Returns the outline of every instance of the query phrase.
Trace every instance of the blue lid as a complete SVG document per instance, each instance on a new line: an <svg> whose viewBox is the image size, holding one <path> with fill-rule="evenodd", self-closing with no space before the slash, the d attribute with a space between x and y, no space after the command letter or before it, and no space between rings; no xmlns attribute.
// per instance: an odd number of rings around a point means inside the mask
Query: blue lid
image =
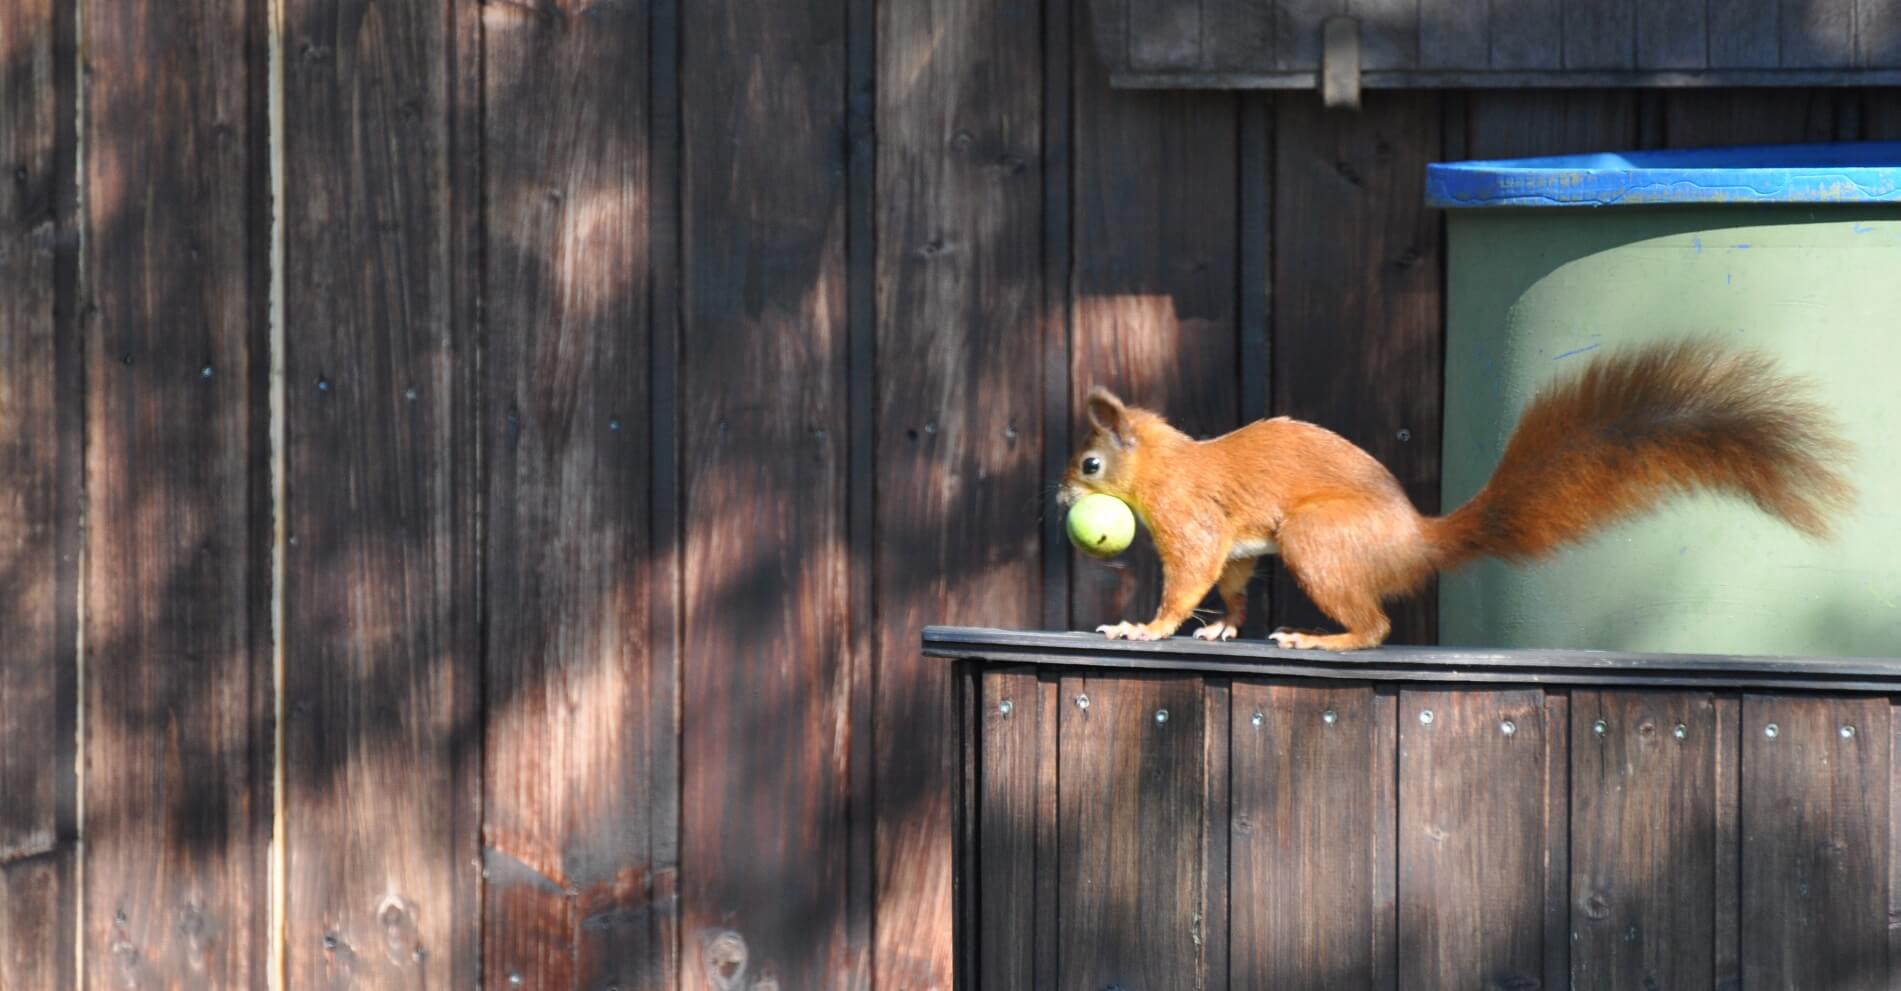
<svg viewBox="0 0 1901 991"><path fill-rule="evenodd" d="M1901 203L1901 142L1846 143L1643 151L1523 159L1430 164L1427 169L1426 198L1428 206L1451 208L1494 207L1539 207L1716 203Z"/></svg>

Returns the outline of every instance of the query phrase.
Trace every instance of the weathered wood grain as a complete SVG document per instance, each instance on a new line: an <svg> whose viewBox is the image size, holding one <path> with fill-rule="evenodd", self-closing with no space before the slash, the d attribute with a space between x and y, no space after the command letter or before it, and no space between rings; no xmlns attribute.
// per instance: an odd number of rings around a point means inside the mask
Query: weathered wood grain
<svg viewBox="0 0 1901 991"><path fill-rule="evenodd" d="M647 813L655 767L678 757L630 728L642 725L651 688L648 492L648 257L647 84L648 12L645 5L546 5L534 16L513 5L484 4L484 190L488 208L485 282L491 333L485 353L485 403L514 412L512 425L488 417L485 596L491 604L485 640L484 860L515 865L507 881L492 867L484 902L484 973L519 976L528 987L636 986L656 948L648 895L653 853Z"/></svg>
<svg viewBox="0 0 1901 991"><path fill-rule="evenodd" d="M1204 752L1203 775L1204 812L1201 818L1201 848L1203 901L1200 913L1199 938L1204 969L1204 986L1225 988L1231 985L1230 949L1231 929L1230 811L1232 798L1232 752L1230 731L1232 684L1225 678L1204 679Z"/></svg>
<svg viewBox="0 0 1901 991"><path fill-rule="evenodd" d="M1465 156L1476 159L1512 158L1592 152L1633 147L1637 140L1637 95L1623 90L1476 91L1465 96Z"/></svg>
<svg viewBox="0 0 1901 991"><path fill-rule="evenodd" d="M1043 386L1042 137L1039 16L1035 5L993 0L900 0L879 6L877 259L875 423L881 425L873 464L879 533L872 562L877 598L875 785L874 986L946 987L951 983L951 874L946 828L955 755L948 746L948 706L941 671L914 649L924 626L947 615L1031 627L1039 624Z"/></svg>
<svg viewBox="0 0 1901 991"><path fill-rule="evenodd" d="M0 449L0 625L8 646L0 655L0 807L0 981L27 987L66 988L74 985L73 937L78 897L74 868L77 803L74 723L78 707L74 655L82 395L78 387L79 351L68 343L75 326L75 85L70 15L50 0L25 0L0 9L0 160L11 173L0 186L0 419L8 428Z"/></svg>
<svg viewBox="0 0 1901 991"><path fill-rule="evenodd" d="M475 407L475 340L470 217L481 197L467 166L479 157L466 65L479 63L465 5L334 5L314 0L291 0L284 8L283 202L286 534L282 637L285 660L285 979L293 986L352 980L389 987L463 987L475 982L481 937L478 871L480 653L476 537L478 430L516 430L523 409Z"/></svg>
<svg viewBox="0 0 1901 991"><path fill-rule="evenodd" d="M1497 70L1524 69L1560 70L1563 66L1564 0L1512 0L1492 4L1489 19L1490 44L1486 62L1471 63L1475 67L1484 65Z"/></svg>
<svg viewBox="0 0 1901 991"><path fill-rule="evenodd" d="M1074 61L1091 59L1086 32L1077 24L1087 0L1043 0L1042 157L1042 319L1040 323L1042 375L1042 482L1049 485L1062 476L1074 442L1071 411L1072 383L1070 282L1072 261L1071 228ZM1071 625L1071 557L1064 518L1044 492L1037 509L1043 520L1040 553L1042 561L1042 629L1068 629Z"/></svg>
<svg viewBox="0 0 1901 991"><path fill-rule="evenodd" d="M1111 678L1065 678L1061 681L1058 808L1060 929L1058 987L1097 988L1196 987L1206 975L1200 940L1203 883L1200 845L1205 795L1204 690L1200 678L1122 676Z"/></svg>
<svg viewBox="0 0 1901 991"><path fill-rule="evenodd" d="M1194 436L1211 436L1238 426L1236 239L1236 98L1226 94L1136 93L1110 90L1094 60L1076 59L1072 301L1071 407L1077 446L1089 436L1083 400L1091 386L1104 385L1132 404L1162 411L1180 429ZM1072 622L1085 629L1125 619L1148 621L1154 614L1161 588L1159 563L1145 531L1132 548L1109 563L1072 554Z"/></svg>
<svg viewBox="0 0 1901 991"><path fill-rule="evenodd" d="M1708 65L1718 69L1766 69L1779 66L1779 42L1776 27L1779 15L1779 0L1708 0Z"/></svg>
<svg viewBox="0 0 1901 991"><path fill-rule="evenodd" d="M1552 692L1544 696L1544 762L1546 776L1544 794L1544 902L1543 925L1544 987L1560 988L1569 986L1572 956L1571 861L1570 825L1573 812L1570 797L1571 762L1569 740L1571 701L1569 694Z"/></svg>
<svg viewBox="0 0 1901 991"><path fill-rule="evenodd" d="M1249 66L1273 64L1274 25L1275 6L1258 0L1200 0L1200 66L1214 72ZM1092 53L1082 52L1085 58Z"/></svg>
<svg viewBox="0 0 1901 991"><path fill-rule="evenodd" d="M796 7L729 2L682 5L683 196L681 389L684 580L681 855L684 987L744 986L768 978L784 988L852 986L847 923L850 594L847 543L848 346L845 291L847 200L847 4L836 0Z"/></svg>
<svg viewBox="0 0 1901 991"><path fill-rule="evenodd" d="M981 952L972 988L1035 989L1039 870L1053 867L1039 862L1037 844L1040 768L1047 756L1042 749L1044 715L1039 698L1039 685L1034 671L987 673L983 678L981 705L974 717L980 728L981 790L977 797L978 862L982 875L966 879L978 887L974 937Z"/></svg>
<svg viewBox="0 0 1901 991"><path fill-rule="evenodd" d="M671 752L675 759L652 763L647 811L652 877L653 947L642 988L677 988L680 982L682 945L679 869L682 758L679 753L683 714L680 709L684 571L681 514L680 287L681 173L683 120L680 93L680 0L649 0L648 253L650 270L649 343L650 477L648 703L645 733L650 753Z"/></svg>
<svg viewBox="0 0 1901 991"><path fill-rule="evenodd" d="M1779 18L1776 23L1779 46L1778 64L1785 68L1849 67L1855 64L1857 48L1855 37L1856 0L1780 0ZM1766 30L1767 25L1760 25L1757 30Z"/></svg>
<svg viewBox="0 0 1901 991"><path fill-rule="evenodd" d="M1541 987L1544 980L1546 742L1542 693L1535 691L1402 692L1399 707L1399 965L1402 985L1409 988Z"/></svg>
<svg viewBox="0 0 1901 991"><path fill-rule="evenodd" d="M1399 920L1398 889L1398 691L1390 686L1375 686L1369 717L1376 729L1371 750L1371 769L1368 787L1372 810L1366 843L1370 848L1370 988L1376 991L1395 991L1404 985L1399 974L1398 924Z"/></svg>
<svg viewBox="0 0 1901 991"><path fill-rule="evenodd" d="M1418 28L1418 67L1423 68L1489 67L1492 59L1492 21L1490 5L1471 3L1436 3L1423 0L1419 5ZM1537 21L1518 21L1515 17L1514 31L1531 26ZM1509 51L1518 48L1509 33L1506 39Z"/></svg>
<svg viewBox="0 0 1901 991"><path fill-rule="evenodd" d="M1640 0L1563 0L1563 68L1568 70L1585 69L1627 69L1635 67L1635 14Z"/></svg>
<svg viewBox="0 0 1901 991"><path fill-rule="evenodd" d="M1442 216L1423 206L1424 165L1439 156L1441 96L1430 93L1368 93L1360 115L1327 113L1308 95L1277 96L1273 286L1274 410L1335 430L1366 449L1394 472L1422 513L1438 507L1443 312L1440 304ZM1436 637L1436 597L1429 591L1391 607L1394 643L1431 643ZM1275 568L1273 614L1278 625L1335 628L1296 589L1283 568Z"/></svg>
<svg viewBox="0 0 1901 991"><path fill-rule="evenodd" d="M1648 0L1636 6L1634 20L1635 66L1645 69L1700 69L1708 64L1709 22L1710 0ZM1754 25L1755 30L1762 30L1762 25Z"/></svg>
<svg viewBox="0 0 1901 991"><path fill-rule="evenodd" d="M1714 700L1715 752L1713 757L1715 786L1713 952L1713 986L1728 991L1740 988L1741 882L1740 813L1741 730L1740 725L1741 698L1725 694Z"/></svg>
<svg viewBox="0 0 1901 991"><path fill-rule="evenodd" d="M1714 931L1718 737L1714 701L1706 694L1578 691L1572 694L1570 810L1572 966L1569 979L1575 988L1705 987L1713 984Z"/></svg>
<svg viewBox="0 0 1901 991"><path fill-rule="evenodd" d="M1128 60L1130 67L1139 70L1164 70L1193 68L1201 63L1203 20L1200 0L1189 2L1161 3L1136 2L1128 10Z"/></svg>
<svg viewBox="0 0 1901 991"><path fill-rule="evenodd" d="M1665 143L1670 147L1693 147L1826 141L1834 139L1838 102L1844 95L1818 87L1768 90L1695 90L1675 91L1664 94Z"/></svg>
<svg viewBox="0 0 1901 991"><path fill-rule="evenodd" d="M1901 65L1901 7L1890 0L1857 0L1854 14L1856 47L1855 64L1862 67L1872 67Z"/></svg>
<svg viewBox="0 0 1901 991"><path fill-rule="evenodd" d="M1232 987L1241 988L1370 987L1376 970L1390 976L1377 962L1374 836L1381 834L1378 820L1393 813L1392 805L1381 803L1382 788L1369 786L1382 762L1378 751L1392 746L1391 721L1381 723L1382 707L1370 687L1315 687L1235 681L1228 730L1232 744L1232 793L1230 818Z"/></svg>
<svg viewBox="0 0 1901 991"><path fill-rule="evenodd" d="M1888 700L1879 697L1746 696L1742 702L1741 914L1742 986L1748 987L1878 988L1888 986L1889 789L1893 741Z"/></svg>
<svg viewBox="0 0 1901 991"><path fill-rule="evenodd" d="M83 965L89 982L182 987L245 987L264 984L266 895L264 869L269 826L266 617L262 610L266 517L255 513L265 485L264 415L255 390L264 366L256 263L264 247L262 135L252 128L264 78L252 55L254 5L192 2L156 7L84 7L85 103L84 322L87 395L85 630L85 831Z"/></svg>
<svg viewBox="0 0 1901 991"><path fill-rule="evenodd" d="M1322 46L1322 26L1328 17L1344 12L1348 0L1277 0L1273 15L1272 68L1279 70L1315 70L1320 66Z"/></svg>
<svg viewBox="0 0 1901 991"><path fill-rule="evenodd" d="M1362 70L1410 69L1419 67L1421 32L1420 7L1419 0L1345 0L1345 13L1359 21L1362 41ZM1267 59L1256 59L1256 66L1272 65Z"/></svg>

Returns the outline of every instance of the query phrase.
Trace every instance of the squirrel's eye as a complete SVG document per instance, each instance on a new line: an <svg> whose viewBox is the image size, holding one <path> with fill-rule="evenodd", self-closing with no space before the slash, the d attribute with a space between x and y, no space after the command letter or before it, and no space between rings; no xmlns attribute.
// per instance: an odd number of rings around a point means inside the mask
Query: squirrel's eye
<svg viewBox="0 0 1901 991"><path fill-rule="evenodd" d="M1100 472L1102 465L1101 461L1098 457L1090 456L1082 460L1081 467L1082 472L1086 475L1094 475Z"/></svg>

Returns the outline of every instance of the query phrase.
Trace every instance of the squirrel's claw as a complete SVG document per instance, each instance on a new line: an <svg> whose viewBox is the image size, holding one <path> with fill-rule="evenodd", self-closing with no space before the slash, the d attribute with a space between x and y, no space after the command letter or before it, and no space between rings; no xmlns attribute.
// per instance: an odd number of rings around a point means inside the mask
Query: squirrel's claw
<svg viewBox="0 0 1901 991"><path fill-rule="evenodd" d="M1116 624L1099 626L1097 632L1105 634L1108 639L1123 639L1141 641L1157 640L1163 638L1144 625L1124 621Z"/></svg>
<svg viewBox="0 0 1901 991"><path fill-rule="evenodd" d="M1239 629L1237 625L1228 623L1224 620L1216 620L1208 623L1194 632L1193 637L1211 641L1226 641L1235 639L1238 635Z"/></svg>

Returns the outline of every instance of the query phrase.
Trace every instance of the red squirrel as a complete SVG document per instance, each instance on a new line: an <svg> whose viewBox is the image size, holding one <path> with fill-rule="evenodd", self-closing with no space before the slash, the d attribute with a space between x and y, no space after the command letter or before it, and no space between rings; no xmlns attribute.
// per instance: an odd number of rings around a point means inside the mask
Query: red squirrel
<svg viewBox="0 0 1901 991"><path fill-rule="evenodd" d="M1546 388L1522 414L1491 478L1470 501L1443 517L1424 517L1413 507L1396 478L1368 453L1326 428L1285 417L1257 421L1216 438L1197 442L1149 410L1131 407L1100 386L1088 393L1087 413L1094 432L1070 461L1058 498L1066 506L1088 492L1103 492L1127 503L1150 532L1165 573L1160 608L1151 623L1099 626L1109 638L1156 639L1172 636L1212 587L1218 588L1226 614L1195 632L1202 639L1233 639L1245 616L1245 590L1260 555L1277 553L1300 587L1345 633L1323 634L1282 628L1270 636L1281 647L1344 651L1378 646L1391 631L1383 602L1413 593L1433 574L1486 555L1517 562L1541 558L1617 522L1653 509L1671 496L1700 489L1740 496L1804 534L1826 537L1833 516L1853 504L1854 490L1835 465L1849 451L1820 407L1804 398L1800 382L1781 376L1759 352L1732 352L1707 338L1612 352Z"/></svg>

